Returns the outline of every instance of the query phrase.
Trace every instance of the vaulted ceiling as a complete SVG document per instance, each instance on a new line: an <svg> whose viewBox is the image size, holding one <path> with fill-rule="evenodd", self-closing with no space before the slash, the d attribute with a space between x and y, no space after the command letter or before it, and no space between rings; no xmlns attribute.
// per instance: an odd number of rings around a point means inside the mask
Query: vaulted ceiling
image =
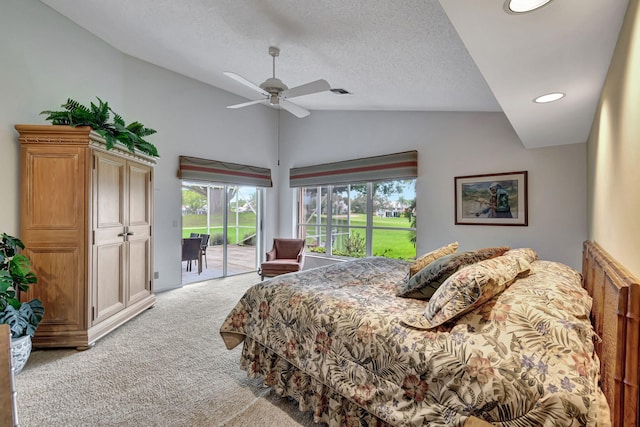
<svg viewBox="0 0 640 427"><path fill-rule="evenodd" d="M327 79L332 89L345 89L349 94L340 95L329 91L293 98L294 103L309 110L443 111L503 111L526 148L586 142L606 74L629 0L556 0L532 12L524 14L506 13L503 0L175 0L40 0L122 52L238 95L248 101L261 98L259 93L222 73L231 71L258 85L274 74L268 46L277 46L281 52L276 59L275 74L290 88L319 79ZM557 91L567 94L561 101L538 105L532 101L536 96ZM244 108L268 108L260 104Z"/></svg>

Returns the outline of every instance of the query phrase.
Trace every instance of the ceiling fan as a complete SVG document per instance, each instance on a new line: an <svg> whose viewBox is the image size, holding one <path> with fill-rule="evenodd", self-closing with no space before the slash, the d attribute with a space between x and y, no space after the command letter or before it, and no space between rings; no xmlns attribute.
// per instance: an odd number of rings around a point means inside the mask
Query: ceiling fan
<svg viewBox="0 0 640 427"><path fill-rule="evenodd" d="M275 77L275 59L280 53L279 48L271 46L269 49L269 54L273 59L273 77L269 78L259 85L254 84L238 74L231 72L224 72L225 75L254 90L263 95L262 99L247 102L228 106L227 108L235 109L260 103L267 103L273 106L279 106L300 118L308 116L310 112L287 99L330 90L330 84L325 80L321 79L301 85L295 87L290 89L279 79Z"/></svg>

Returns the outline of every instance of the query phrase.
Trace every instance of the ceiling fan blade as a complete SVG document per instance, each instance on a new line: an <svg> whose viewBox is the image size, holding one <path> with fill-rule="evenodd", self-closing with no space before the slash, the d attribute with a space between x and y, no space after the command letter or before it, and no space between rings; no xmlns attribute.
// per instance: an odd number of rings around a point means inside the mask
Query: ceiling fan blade
<svg viewBox="0 0 640 427"><path fill-rule="evenodd" d="M303 118L309 115L311 113L310 112L303 108L285 99L281 99L278 104L284 109L288 111L294 115L299 118Z"/></svg>
<svg viewBox="0 0 640 427"><path fill-rule="evenodd" d="M290 89L285 90L280 94L281 98L291 98L300 96L309 95L315 93L327 91L331 88L328 82L324 79L320 79L315 81L301 85L295 87Z"/></svg>
<svg viewBox="0 0 640 427"><path fill-rule="evenodd" d="M253 83L241 76L235 73L231 72L224 72L225 75L250 88L266 96L269 96L269 93L257 85Z"/></svg>
<svg viewBox="0 0 640 427"><path fill-rule="evenodd" d="M232 109L242 108L243 107L252 105L264 102L267 99L263 99L259 100L251 101L247 102L238 104L227 106L227 108Z"/></svg>

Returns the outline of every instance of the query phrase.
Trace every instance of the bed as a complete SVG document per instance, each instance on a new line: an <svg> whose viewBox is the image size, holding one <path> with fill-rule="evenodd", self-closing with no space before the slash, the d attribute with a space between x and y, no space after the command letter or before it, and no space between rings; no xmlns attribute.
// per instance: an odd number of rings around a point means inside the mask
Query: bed
<svg viewBox="0 0 640 427"><path fill-rule="evenodd" d="M585 242L582 274L560 263L539 259L532 249L510 249L493 256L469 261L450 272L433 292L410 288L409 272L415 265L405 261L375 257L360 259L281 276L253 285L230 312L219 331L228 349L243 345L239 366L251 377L258 377L282 396L296 400L300 410L312 410L316 421L333 426L403 426L407 425L464 426L610 425L636 426L638 413L638 284L595 243ZM431 266L450 263L450 253L430 261ZM429 268L412 272L414 279Z"/></svg>

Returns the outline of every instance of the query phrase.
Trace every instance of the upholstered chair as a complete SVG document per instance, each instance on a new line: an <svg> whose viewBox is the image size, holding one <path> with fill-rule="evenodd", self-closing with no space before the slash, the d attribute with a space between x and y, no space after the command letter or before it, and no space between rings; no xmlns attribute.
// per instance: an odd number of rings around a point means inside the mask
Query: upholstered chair
<svg viewBox="0 0 640 427"><path fill-rule="evenodd" d="M287 273L294 272L302 270L304 263L304 257L305 239L275 238L272 249L266 253L266 261L262 263L258 273L264 281L264 277L272 277Z"/></svg>

